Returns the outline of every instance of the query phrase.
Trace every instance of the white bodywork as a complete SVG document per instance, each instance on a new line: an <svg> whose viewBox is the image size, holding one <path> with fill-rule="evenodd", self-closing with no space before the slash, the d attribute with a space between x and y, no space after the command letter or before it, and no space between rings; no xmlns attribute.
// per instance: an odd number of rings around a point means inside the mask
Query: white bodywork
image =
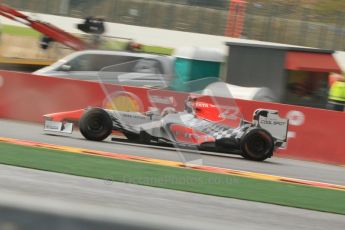
<svg viewBox="0 0 345 230"><path fill-rule="evenodd" d="M259 115L257 121L254 121L254 125L256 123L257 126L266 130L270 132L270 133L275 139L280 140L285 142L287 138L288 123L288 119L281 118L278 113L278 111L272 110L265 110L268 112L266 116ZM260 113L261 110L258 110L254 113Z"/></svg>
<svg viewBox="0 0 345 230"><path fill-rule="evenodd" d="M70 123L66 122L66 123L47 120L45 120L44 127L44 131L52 132L56 132L70 134L73 132L73 123Z"/></svg>

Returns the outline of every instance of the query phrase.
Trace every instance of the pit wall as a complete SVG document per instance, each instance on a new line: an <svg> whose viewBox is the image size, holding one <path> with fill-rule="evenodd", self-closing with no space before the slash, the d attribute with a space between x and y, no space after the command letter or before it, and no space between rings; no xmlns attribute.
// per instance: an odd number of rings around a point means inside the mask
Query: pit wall
<svg viewBox="0 0 345 230"><path fill-rule="evenodd" d="M113 85L103 85L93 82L46 77L17 72L0 71L0 118L4 118L24 121L37 122L43 122L42 114L80 109L90 106L110 108L114 104L118 110L146 112L150 107L157 107L162 110L167 107L172 107L182 111L184 105L184 101L189 94L169 91L154 90L149 91L144 88L128 87ZM335 164L345 165L344 131L345 125L345 113L304 107L271 103L241 100L236 99L236 103L245 119L252 120L252 113L259 108L273 109L278 110L281 116L289 118L290 122L288 135L289 139L287 147L278 151L278 156ZM216 98L223 105L230 99Z"/></svg>

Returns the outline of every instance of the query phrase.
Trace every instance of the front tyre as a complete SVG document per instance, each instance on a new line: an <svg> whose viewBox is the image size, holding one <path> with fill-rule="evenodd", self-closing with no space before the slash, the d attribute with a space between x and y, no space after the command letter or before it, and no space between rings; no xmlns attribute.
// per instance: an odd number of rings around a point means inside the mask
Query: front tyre
<svg viewBox="0 0 345 230"><path fill-rule="evenodd" d="M89 140L96 141L102 141L108 137L111 134L112 130L112 121L108 113L103 110L104 109L97 108L93 108L91 109L86 111L79 121L79 126L81 134L87 139Z"/></svg>
<svg viewBox="0 0 345 230"><path fill-rule="evenodd" d="M251 160L258 161L262 161L272 156L273 155L274 145L274 141L270 133L263 129L259 128L249 128L246 132L241 139L240 145L242 154L241 155L245 158Z"/></svg>

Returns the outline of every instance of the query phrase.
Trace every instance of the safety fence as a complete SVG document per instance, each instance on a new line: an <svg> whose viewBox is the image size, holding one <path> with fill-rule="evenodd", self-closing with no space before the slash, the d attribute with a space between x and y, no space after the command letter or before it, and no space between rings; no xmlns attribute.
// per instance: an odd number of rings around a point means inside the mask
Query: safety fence
<svg viewBox="0 0 345 230"><path fill-rule="evenodd" d="M79 17L94 16L103 16L107 21L126 24L169 29L216 35L225 35L228 27L229 18L234 17L238 20L244 20L243 27L239 36L243 38L282 43L338 50L345 50L345 14L344 10L330 11L321 10L321 6L315 9L301 1L263 1L259 1L248 0L243 11L243 17L236 11L231 11L231 3L240 1L238 0L203 1L183 0L178 1L168 0L163 1L149 0L98 0L96 5L94 0L59 0L55 1L47 0L5 0L4 2L18 9L42 13Z"/></svg>
<svg viewBox="0 0 345 230"><path fill-rule="evenodd" d="M148 89L127 86L121 87L114 85L107 85L108 92L117 92L113 94L105 94L104 89L99 83L39 76L23 73L16 72L0 71L0 118L5 118L35 122L43 122L42 114L80 109L90 106L101 107L105 107L118 99L125 108L117 107L121 110L142 112L147 111L149 107L159 107L159 109L163 109L167 107L173 107L178 110L182 110L186 98L189 94L170 91L156 91L155 97L150 96ZM322 162L345 165L344 142L345 113L304 107L272 103L248 101L244 100L235 100L238 106L245 119L252 121L252 115L255 110L259 108L275 109L279 111L280 115L290 119L289 133L288 134L289 138L287 148L279 150L278 156L289 157ZM219 98L216 100L229 100Z"/></svg>

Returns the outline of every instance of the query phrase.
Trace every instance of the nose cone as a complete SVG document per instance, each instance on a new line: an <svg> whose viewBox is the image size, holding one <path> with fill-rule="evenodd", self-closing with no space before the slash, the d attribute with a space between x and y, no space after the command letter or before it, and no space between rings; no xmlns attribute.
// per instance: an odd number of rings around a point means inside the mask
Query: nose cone
<svg viewBox="0 0 345 230"><path fill-rule="evenodd" d="M79 121L81 117L84 114L85 110L83 109L79 109L81 110L76 110L63 112L53 113L43 115L43 116L45 120L58 121Z"/></svg>

